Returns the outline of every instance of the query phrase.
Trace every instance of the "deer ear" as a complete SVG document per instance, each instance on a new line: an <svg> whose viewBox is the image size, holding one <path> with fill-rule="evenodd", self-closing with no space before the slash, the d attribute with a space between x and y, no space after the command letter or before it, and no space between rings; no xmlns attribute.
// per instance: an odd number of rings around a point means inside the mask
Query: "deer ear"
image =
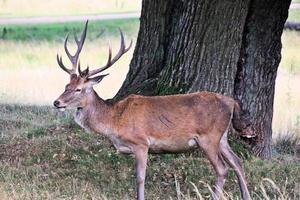
<svg viewBox="0 0 300 200"><path fill-rule="evenodd" d="M105 76L109 75L110 74L105 74L103 75L102 75L91 78L88 79L88 83L92 85L94 85L100 83Z"/></svg>

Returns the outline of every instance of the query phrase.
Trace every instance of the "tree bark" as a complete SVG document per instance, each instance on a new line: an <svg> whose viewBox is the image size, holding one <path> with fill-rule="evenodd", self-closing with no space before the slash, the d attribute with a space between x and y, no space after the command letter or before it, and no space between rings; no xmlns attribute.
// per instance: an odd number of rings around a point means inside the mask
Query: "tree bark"
<svg viewBox="0 0 300 200"><path fill-rule="evenodd" d="M258 154L263 157L269 157L270 153L271 129L273 106L274 88L277 68L280 61L280 55L281 45L280 38L287 15L290 0L269 0L265 1L253 0L183 0L179 1L173 0L143 0L139 33L129 72L126 79L114 100L114 102L132 93L147 95L157 95L179 93L186 93L205 90L229 95L237 99L241 102L243 110L249 117L258 135L257 139L250 141Z"/></svg>
<svg viewBox="0 0 300 200"><path fill-rule="evenodd" d="M274 93L275 89L275 82L277 71L281 58L281 37L285 22L287 18L290 1L278 0L253 0L250 5L248 15L246 20L240 57L237 67L237 72L235 81L234 96L242 103L242 110L248 114L251 118L251 121L257 133L257 137L251 142L256 154L264 158L271 158L272 125Z"/></svg>

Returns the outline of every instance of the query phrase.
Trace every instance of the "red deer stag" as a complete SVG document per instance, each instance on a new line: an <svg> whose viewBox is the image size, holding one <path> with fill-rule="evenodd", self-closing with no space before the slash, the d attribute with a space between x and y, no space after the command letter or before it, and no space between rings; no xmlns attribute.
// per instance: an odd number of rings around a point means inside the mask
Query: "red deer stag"
<svg viewBox="0 0 300 200"><path fill-rule="evenodd" d="M57 55L57 60L60 67L70 75L70 82L66 85L65 90L54 103L54 106L59 109L63 109L67 107L76 108L75 120L80 126L89 131L103 134L109 138L117 150L123 153L135 154L136 164L137 196L137 200L144 200L144 188L148 153L161 153L168 152L175 153L195 149L203 149L217 174L217 178L213 198L218 200L221 196L223 187L228 169L227 165L233 168L237 176L243 199L248 200L250 196L248 191L241 159L232 151L227 141L227 134L232 124L240 133L242 130L239 115L239 107L235 100L229 97L214 93L208 92L200 92L196 93L164 96L152 96L152 97L136 95L131 95L126 98L111 105L104 100L100 98L94 90L93 86L101 81L106 75L93 76L105 70L111 66L125 53L130 49L132 43L126 48L122 31L120 29L121 39L120 50L113 59L110 46L109 49L108 61L103 67L93 70L86 69L81 71L78 58L85 40L88 22L86 22L83 32L79 41L74 35L78 48L75 55L71 55L67 47L68 37L66 37L64 45L66 53L72 64L72 69L66 68L62 62L62 58ZM78 66L78 74L75 73Z"/></svg>

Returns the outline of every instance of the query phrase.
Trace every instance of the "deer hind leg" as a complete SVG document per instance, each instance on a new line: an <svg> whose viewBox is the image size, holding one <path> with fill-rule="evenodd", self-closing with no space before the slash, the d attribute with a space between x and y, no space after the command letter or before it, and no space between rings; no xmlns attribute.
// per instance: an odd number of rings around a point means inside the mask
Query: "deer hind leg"
<svg viewBox="0 0 300 200"><path fill-rule="evenodd" d="M223 157L228 164L229 166L233 168L238 178L240 188L243 200L249 200L251 199L247 186L245 175L243 167L243 162L233 151L229 145L227 139L227 133L226 133L222 136L220 144L220 150Z"/></svg>
<svg viewBox="0 0 300 200"><path fill-rule="evenodd" d="M227 174L228 170L228 169L222 156L219 151L219 145L218 143L210 144L212 143L203 139L203 140L200 138L196 140L200 148L203 149L212 165L216 173L217 177L215 185L215 190L213 195L213 199L216 200L221 198L223 187L225 183L225 178Z"/></svg>

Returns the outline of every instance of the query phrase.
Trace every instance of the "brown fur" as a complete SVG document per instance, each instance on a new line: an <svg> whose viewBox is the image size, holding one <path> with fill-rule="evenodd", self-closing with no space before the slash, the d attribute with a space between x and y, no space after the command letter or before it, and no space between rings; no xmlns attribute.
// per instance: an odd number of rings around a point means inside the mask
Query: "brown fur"
<svg viewBox="0 0 300 200"><path fill-rule="evenodd" d="M200 147L206 152L218 176L216 184L216 191L212 198L216 199L220 198L227 171L226 163L235 169L239 178L242 193L244 199L250 199L249 193L247 188L244 174L240 160L231 150L227 142L227 132L231 123L234 122L232 127L239 128L239 107L235 100L229 97L220 94L209 92L201 92L182 95L156 96L151 97L136 95L131 95L124 99L114 104L109 104L102 100L93 89L89 81L79 76L73 76L66 88L66 90L58 99L60 106L65 107L69 106L78 108L75 117L76 122L89 131L106 135L112 142L118 151L125 153L132 153L136 156L137 162L138 199L144 199L144 185L147 157L147 152L156 153L170 152L175 153L186 151ZM78 88L82 89L81 94L75 94ZM237 161L237 165L233 164Z"/></svg>
<svg viewBox="0 0 300 200"><path fill-rule="evenodd" d="M109 51L109 57L106 65L97 69L90 71L88 69L81 71L78 60L86 35L88 22L86 22L84 30L79 41L76 40L77 50L74 56L70 54L67 48L68 36L65 41L65 50L72 64L72 69L65 68L61 57L57 55L57 60L60 67L65 71L70 74L70 82L66 87L62 95L54 102L54 106L59 109L63 109L67 107L73 107L77 108L75 119L78 124L89 131L106 135L120 152L127 153L134 153L136 160L137 196L137 200L144 200L144 190L147 162L148 152L158 153L171 152L180 152L198 148L202 148L216 171L217 177L213 198L218 200L221 196L228 165L234 169L238 178L243 199L248 200L250 198L241 161L232 151L227 141L227 132L233 121L233 127L242 132L246 126L240 118L238 105L232 98L219 94L208 92L203 92L181 95L159 96L150 97L135 95L131 95L123 100L111 105L102 100L93 89L93 85L98 83L107 75L94 76L113 65L120 57L130 49L132 43L126 48L122 31L120 29L121 41L120 49L116 55L112 58L111 48ZM79 76L75 74L78 67Z"/></svg>

